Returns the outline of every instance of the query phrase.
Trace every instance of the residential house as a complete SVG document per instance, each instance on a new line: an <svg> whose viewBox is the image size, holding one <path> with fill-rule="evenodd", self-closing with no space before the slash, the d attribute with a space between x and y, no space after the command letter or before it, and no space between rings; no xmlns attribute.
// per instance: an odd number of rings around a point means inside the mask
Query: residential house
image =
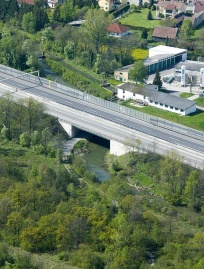
<svg viewBox="0 0 204 269"><path fill-rule="evenodd" d="M125 100L132 99L136 101L138 103L142 103L146 104L165 110L179 114L184 116L192 113L196 111L196 103L193 101L175 96L170 94L164 93L157 90L158 89L156 85L147 85L143 87L140 87L135 84L127 83L125 83L116 87L118 87L118 98L121 99Z"/></svg>
<svg viewBox="0 0 204 269"><path fill-rule="evenodd" d="M159 13L163 14L165 18L171 16L176 16L174 15L184 12L185 14L186 10L186 7L184 3L182 2L159 1L157 5L156 6L156 15L158 18L159 14Z"/></svg>
<svg viewBox="0 0 204 269"><path fill-rule="evenodd" d="M115 8L114 0L98 0L98 4L100 8L101 9L102 9L106 12L108 12L114 10Z"/></svg>
<svg viewBox="0 0 204 269"><path fill-rule="evenodd" d="M109 30L110 36L111 36L120 38L125 36L129 34L129 28L126 27L126 26L116 23L111 23L107 28L108 32Z"/></svg>
<svg viewBox="0 0 204 269"><path fill-rule="evenodd" d="M119 8L127 4L127 0L98 0L98 4L100 8L104 10L106 12L108 12Z"/></svg>
<svg viewBox="0 0 204 269"><path fill-rule="evenodd" d="M166 41L166 39L176 39L177 37L178 32L178 28L164 27L155 27L153 31L152 38L155 41Z"/></svg>
<svg viewBox="0 0 204 269"><path fill-rule="evenodd" d="M194 15L195 13L199 13L203 11L204 11L204 2L198 1L196 1L194 5L193 11Z"/></svg>
<svg viewBox="0 0 204 269"><path fill-rule="evenodd" d="M63 4L64 2L64 0L47 0L47 3L50 8L55 8L57 4Z"/></svg>
<svg viewBox="0 0 204 269"><path fill-rule="evenodd" d="M204 11L200 11L202 12L196 13L191 17L186 17L185 19L191 20L192 22L193 27L195 28L201 24L204 20Z"/></svg>

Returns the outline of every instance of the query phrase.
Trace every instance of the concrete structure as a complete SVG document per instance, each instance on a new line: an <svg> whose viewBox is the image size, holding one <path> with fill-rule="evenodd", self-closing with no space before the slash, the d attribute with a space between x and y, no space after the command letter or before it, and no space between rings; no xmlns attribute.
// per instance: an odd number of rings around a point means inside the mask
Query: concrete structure
<svg viewBox="0 0 204 269"><path fill-rule="evenodd" d="M110 34L109 34L110 36L119 38L123 37L127 35L129 35L129 28L126 27L126 26L119 24L115 23L111 23L107 28L107 30L108 30Z"/></svg>
<svg viewBox="0 0 204 269"><path fill-rule="evenodd" d="M204 62L194 61L185 61L181 63L179 63L177 64L174 69L174 77L176 81L180 81L182 86L186 86L187 83L188 85L188 81L186 81L186 77L189 76L194 76L194 85L199 85L200 87L204 87L203 84L203 74Z"/></svg>
<svg viewBox="0 0 204 269"><path fill-rule="evenodd" d="M112 141L116 148L110 151L114 150L116 154L121 150L117 149L121 143L126 145L126 141L130 141L134 143L134 141L141 140L141 150L153 151L161 154L165 154L170 151L174 150L184 157L184 161L193 166L203 169L204 149L204 133L178 124L125 107L115 103L104 100L74 89L46 79L16 70L0 64L0 95L10 92L14 100L31 97L45 104L46 108L46 112L61 121L68 123L67 127L70 132L74 131L72 126L107 139Z"/></svg>
<svg viewBox="0 0 204 269"><path fill-rule="evenodd" d="M154 47L149 49L149 57L143 61L145 66L148 68L148 73L150 74L155 72L158 70L163 70L172 66L187 59L187 49L183 49L172 47L160 45L161 46ZM117 81L118 80L125 82L128 82L128 76L129 70L134 66L132 65L128 65L121 68L115 69L114 72L114 77Z"/></svg>
<svg viewBox="0 0 204 269"><path fill-rule="evenodd" d="M158 87L155 85L147 85L144 87L139 87L135 84L127 83L125 83L119 86L118 87L118 98L126 100L131 99L132 99L138 102L139 102L140 99L142 102L155 107L172 112L179 114L184 116L192 113L196 111L196 103L193 101L168 94L162 92L158 92Z"/></svg>

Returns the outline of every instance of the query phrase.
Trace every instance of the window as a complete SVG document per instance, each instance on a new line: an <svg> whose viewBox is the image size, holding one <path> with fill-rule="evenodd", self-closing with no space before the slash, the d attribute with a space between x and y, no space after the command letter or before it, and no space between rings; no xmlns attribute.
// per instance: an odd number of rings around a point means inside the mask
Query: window
<svg viewBox="0 0 204 269"><path fill-rule="evenodd" d="M159 102L155 102L156 106L158 103Z"/></svg>
<svg viewBox="0 0 204 269"><path fill-rule="evenodd" d="M163 106L162 102L161 104L160 102L160 106Z"/></svg>
<svg viewBox="0 0 204 269"><path fill-rule="evenodd" d="M120 75L123 75L122 71L121 73L120 71Z"/></svg>
<svg viewBox="0 0 204 269"><path fill-rule="evenodd" d="M178 108L175 108L176 111L178 111Z"/></svg>
<svg viewBox="0 0 204 269"><path fill-rule="evenodd" d="M135 93L133 93L133 96L135 96Z"/></svg>
<svg viewBox="0 0 204 269"><path fill-rule="evenodd" d="M181 109L179 110L182 112L185 110Z"/></svg>
<svg viewBox="0 0 204 269"><path fill-rule="evenodd" d="M123 94L123 99L125 99L125 96Z"/></svg>
<svg viewBox="0 0 204 269"><path fill-rule="evenodd" d="M153 103L152 99L151 101L150 99L150 103Z"/></svg>
<svg viewBox="0 0 204 269"><path fill-rule="evenodd" d="M123 93L125 93L125 90L123 90Z"/></svg>
<svg viewBox="0 0 204 269"><path fill-rule="evenodd" d="M170 109L173 109L173 106L170 106Z"/></svg>
<svg viewBox="0 0 204 269"><path fill-rule="evenodd" d="M168 105L165 105L165 107L168 107Z"/></svg>

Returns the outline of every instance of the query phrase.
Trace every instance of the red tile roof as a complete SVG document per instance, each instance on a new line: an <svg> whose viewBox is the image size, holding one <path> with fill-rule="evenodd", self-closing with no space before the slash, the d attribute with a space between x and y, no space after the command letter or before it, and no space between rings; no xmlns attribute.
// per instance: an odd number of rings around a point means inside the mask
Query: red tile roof
<svg viewBox="0 0 204 269"><path fill-rule="evenodd" d="M153 32L152 37L165 38L175 39L177 35L178 31L178 28L164 27L155 27Z"/></svg>
<svg viewBox="0 0 204 269"><path fill-rule="evenodd" d="M204 10L204 3L200 2L200 1L196 2L195 1L195 6L194 13L198 13Z"/></svg>
<svg viewBox="0 0 204 269"><path fill-rule="evenodd" d="M168 4L166 7L166 10L172 10L176 9L176 6L172 4Z"/></svg>
<svg viewBox="0 0 204 269"><path fill-rule="evenodd" d="M185 3L179 2L172 1L174 2L166 1L159 1L158 3L158 7L160 7L166 9L167 9L168 4L169 5L171 5L175 6L176 9L179 10L181 9L184 4Z"/></svg>
<svg viewBox="0 0 204 269"><path fill-rule="evenodd" d="M125 32L129 30L126 26L119 24L115 23L111 23L113 24L110 24L107 28L109 32L119 33L120 34Z"/></svg>
<svg viewBox="0 0 204 269"><path fill-rule="evenodd" d="M22 4L23 3L30 5L34 5L34 0L18 0L18 3Z"/></svg>

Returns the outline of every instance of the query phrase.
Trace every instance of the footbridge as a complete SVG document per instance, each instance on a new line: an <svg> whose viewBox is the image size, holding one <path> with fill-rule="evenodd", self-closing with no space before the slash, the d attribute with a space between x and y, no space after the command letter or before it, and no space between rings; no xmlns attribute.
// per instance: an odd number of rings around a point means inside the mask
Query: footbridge
<svg viewBox="0 0 204 269"><path fill-rule="evenodd" d="M138 140L141 140L141 150L154 151L160 154L164 154L171 150L175 150L184 158L184 162L188 163L203 170L204 162L204 133L199 131L137 111L100 98L95 97L88 94L49 80L30 74L26 74L20 71L1 65L0 66L0 90L1 94L10 91L16 99L21 98L27 98L31 96L44 103L48 113L56 117L70 136L73 137L80 130L84 130L88 132L110 140L110 153L120 155L135 149Z"/></svg>

